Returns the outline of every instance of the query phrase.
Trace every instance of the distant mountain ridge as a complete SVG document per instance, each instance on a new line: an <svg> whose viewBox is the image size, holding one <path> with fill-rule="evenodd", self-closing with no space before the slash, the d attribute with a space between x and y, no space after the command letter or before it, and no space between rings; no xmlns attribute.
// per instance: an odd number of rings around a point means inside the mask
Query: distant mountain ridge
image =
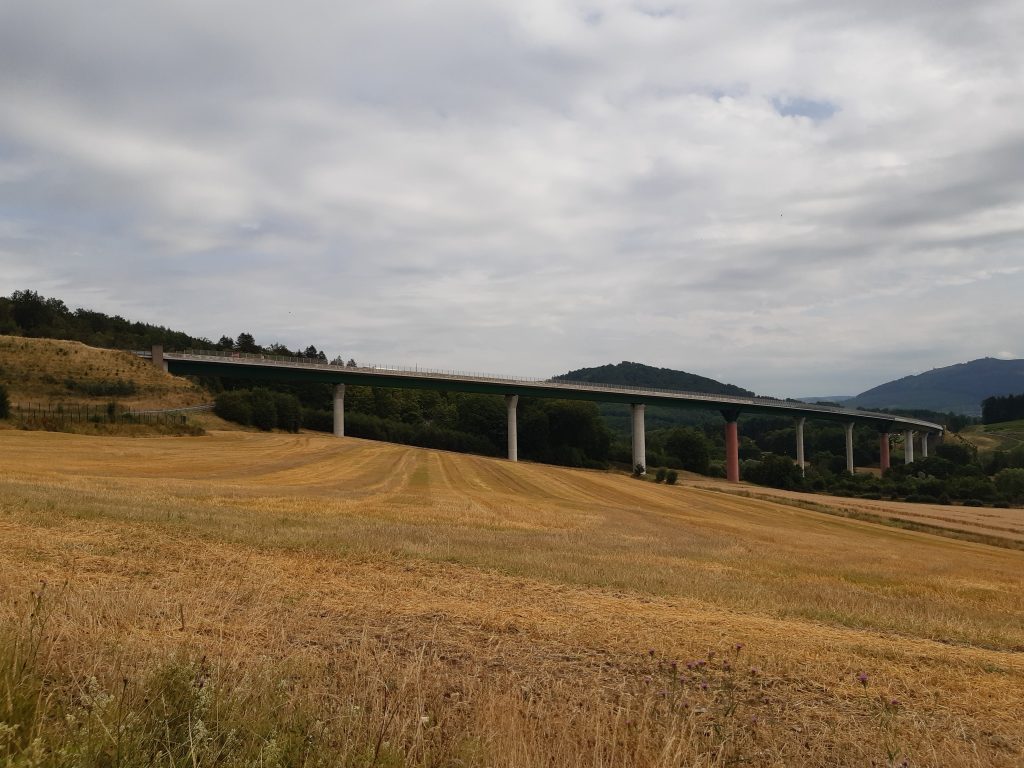
<svg viewBox="0 0 1024 768"><path fill-rule="evenodd" d="M614 365L610 364L596 367L579 369L553 377L553 380L596 383L613 385L638 386L664 389L739 396L754 396L753 392L734 385L720 382L710 378L678 370L655 367L633 362L624 361Z"/></svg>
<svg viewBox="0 0 1024 768"><path fill-rule="evenodd" d="M967 362L935 369L921 374L908 376L872 388L843 403L845 407L906 409L912 408L981 416L981 400L994 395L1018 394L1024 392L1024 359L1006 360L991 358L983 358Z"/></svg>

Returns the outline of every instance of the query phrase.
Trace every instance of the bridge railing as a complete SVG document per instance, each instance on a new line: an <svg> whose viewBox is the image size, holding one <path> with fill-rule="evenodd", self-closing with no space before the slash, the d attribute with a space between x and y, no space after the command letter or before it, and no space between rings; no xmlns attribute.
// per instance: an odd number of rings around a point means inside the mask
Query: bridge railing
<svg viewBox="0 0 1024 768"><path fill-rule="evenodd" d="M393 373L401 376L474 381L514 385L539 386L570 389L587 389L627 394L631 393L674 396L690 400L710 402L712 408L731 405L741 406L750 405L784 408L797 408L801 411L809 411L862 418L876 418L886 421L898 420L902 423L913 424L934 428L939 426L924 421L884 414L768 397L724 395L661 388L574 381L559 379L543 379L447 369L435 369L412 366L374 364L352 366L342 363L304 357L296 357L222 350L198 350L188 349L181 353L165 352L165 357L183 357L224 361L255 362L266 365L331 370L341 369L357 373Z"/></svg>

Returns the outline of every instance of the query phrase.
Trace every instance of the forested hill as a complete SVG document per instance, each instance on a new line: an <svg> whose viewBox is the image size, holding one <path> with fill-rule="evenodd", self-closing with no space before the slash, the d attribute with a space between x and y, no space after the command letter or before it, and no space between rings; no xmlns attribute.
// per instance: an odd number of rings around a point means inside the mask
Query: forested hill
<svg viewBox="0 0 1024 768"><path fill-rule="evenodd" d="M847 407L860 407L868 409L889 408L917 408L979 416L982 412L981 402L990 396L1024 393L1024 359L1004 360L991 358L990 357L936 369L917 375L909 376L877 386L844 403Z"/></svg>
<svg viewBox="0 0 1024 768"><path fill-rule="evenodd" d="M118 349L147 349L156 344L160 344L170 349L183 349L193 347L212 347L214 342L161 326L129 320L117 315L111 316L99 311L80 308L72 310L59 298L42 296L33 290L13 291L10 297L0 296L0 334L78 341L94 347Z"/></svg>
<svg viewBox="0 0 1024 768"><path fill-rule="evenodd" d="M634 362L624 361L616 365L608 365L571 371L565 374L553 377L553 380L598 383L616 385L638 386L683 391L742 396L754 396L753 392L731 384L725 384L713 379L683 371L664 368L658 368Z"/></svg>

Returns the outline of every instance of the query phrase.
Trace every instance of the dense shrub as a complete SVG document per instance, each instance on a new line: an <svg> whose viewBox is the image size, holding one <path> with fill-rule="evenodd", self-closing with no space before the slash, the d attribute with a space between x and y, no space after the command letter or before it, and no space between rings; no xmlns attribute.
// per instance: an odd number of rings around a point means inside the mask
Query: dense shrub
<svg viewBox="0 0 1024 768"><path fill-rule="evenodd" d="M261 388L251 390L249 399L252 410L252 424L262 430L269 431L274 429L278 423L276 394L270 390Z"/></svg>
<svg viewBox="0 0 1024 768"><path fill-rule="evenodd" d="M92 381L83 381L67 378L64 382L65 387L70 391L98 397L129 396L136 394L137 387L134 381L121 379Z"/></svg>
<svg viewBox="0 0 1024 768"><path fill-rule="evenodd" d="M324 432L333 432L334 423L333 420L333 415L332 411L309 408L302 408L301 415L302 423L302 427L307 429Z"/></svg>
<svg viewBox="0 0 1024 768"><path fill-rule="evenodd" d="M948 494L957 499L981 499L987 501L993 500L996 495L996 488L991 480L984 478L965 477L967 478L955 478L948 483Z"/></svg>
<svg viewBox="0 0 1024 768"><path fill-rule="evenodd" d="M1017 503L1024 502L1024 469L1020 468L1008 468L1000 471L994 476L994 484L1000 495L1008 501Z"/></svg>
<svg viewBox="0 0 1024 768"><path fill-rule="evenodd" d="M493 456L499 453L497 447L487 439L480 436L431 425L416 425L392 420L388 420L362 413L346 414L345 433L350 436L445 450L474 453Z"/></svg>
<svg viewBox="0 0 1024 768"><path fill-rule="evenodd" d="M678 428L671 431L665 440L665 450L678 461L678 466L683 469L705 475L709 473L710 447L709 441L702 431L692 428Z"/></svg>
<svg viewBox="0 0 1024 768"><path fill-rule="evenodd" d="M667 471L665 481L669 485L673 485L677 483L678 477L678 473L675 469L671 469Z"/></svg>
<svg viewBox="0 0 1024 768"><path fill-rule="evenodd" d="M951 462L956 465L968 465L974 463L976 459L975 452L969 447L961 443L955 443L950 441L946 441L937 445L934 450L935 456Z"/></svg>
<svg viewBox="0 0 1024 768"><path fill-rule="evenodd" d="M784 489L794 489L802 486L802 477L799 467L787 456L765 453L759 461L749 461L744 463L744 477L751 482L772 487Z"/></svg>
<svg viewBox="0 0 1024 768"><path fill-rule="evenodd" d="M659 467L656 472L655 476L655 480L658 484L666 481L667 471L665 467Z"/></svg>
<svg viewBox="0 0 1024 768"><path fill-rule="evenodd" d="M224 419L236 423L244 425L251 425L253 420L253 413L248 390L235 390L220 393L216 398L215 402L214 413Z"/></svg>
<svg viewBox="0 0 1024 768"><path fill-rule="evenodd" d="M278 427L293 433L298 432L302 424L302 410L300 402L294 395L282 393L275 393L276 418Z"/></svg>

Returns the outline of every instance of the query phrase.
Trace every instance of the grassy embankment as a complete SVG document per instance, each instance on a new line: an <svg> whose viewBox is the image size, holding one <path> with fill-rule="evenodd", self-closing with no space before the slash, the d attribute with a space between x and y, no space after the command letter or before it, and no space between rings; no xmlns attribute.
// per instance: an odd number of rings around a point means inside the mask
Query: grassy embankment
<svg viewBox="0 0 1024 768"><path fill-rule="evenodd" d="M960 433L963 438L977 446L979 452L989 454L999 450L1010 451L1024 447L1024 420L1013 421L986 425L976 425L968 427Z"/></svg>
<svg viewBox="0 0 1024 768"><path fill-rule="evenodd" d="M169 375L153 367L150 363L127 352L93 348L77 342L0 335L0 384L6 388L16 416L21 414L20 426L32 429L53 429L90 434L127 434L144 435L190 433L208 425L219 429L225 424L220 420L202 413L191 416L189 425L109 423L105 417L107 407L114 402L118 412L125 410L171 409L199 405L210 401L210 395L187 380ZM81 416L78 406L88 407L91 414L98 414L92 422L87 416L73 420L55 415L36 415L58 407ZM41 411L19 412L18 406Z"/></svg>
<svg viewBox="0 0 1024 768"><path fill-rule="evenodd" d="M704 489L660 486L623 477L328 437L215 433L209 437L142 440L0 431L0 614L5 639L0 664L0 753L52 764L469 765L492 766L875 765L1018 766L1024 758L1024 553L922 534ZM47 584L38 609L27 597Z"/></svg>

